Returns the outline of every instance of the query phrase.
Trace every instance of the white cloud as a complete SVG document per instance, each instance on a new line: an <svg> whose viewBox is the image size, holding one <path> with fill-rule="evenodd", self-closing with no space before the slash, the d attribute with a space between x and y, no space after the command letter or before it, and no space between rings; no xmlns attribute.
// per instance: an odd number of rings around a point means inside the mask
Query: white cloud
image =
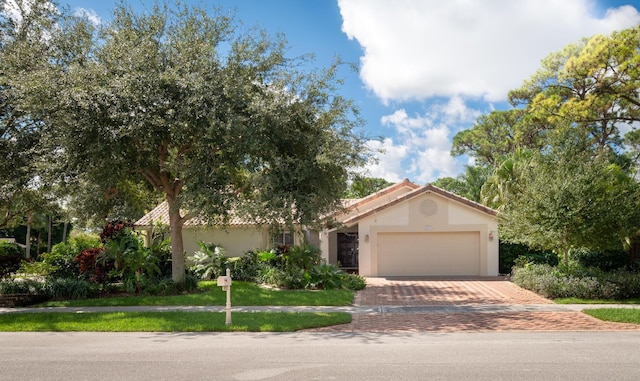
<svg viewBox="0 0 640 381"><path fill-rule="evenodd" d="M94 10L90 9L80 8L75 8L73 14L77 17L82 17L86 18L89 22L96 26L100 25L102 21L100 17Z"/></svg>
<svg viewBox="0 0 640 381"><path fill-rule="evenodd" d="M609 10L599 18L594 2L590 0L393 0L338 0L343 20L343 30L350 39L356 39L365 51L361 61L361 77L366 86L385 102L392 100L402 101L440 96L449 97L459 95L482 97L488 101L504 100L509 90L517 87L539 67L540 60L549 54L584 37L599 33L607 34L613 31L634 26L640 23L640 13L630 5Z"/></svg>
<svg viewBox="0 0 640 381"><path fill-rule="evenodd" d="M468 107L462 98L454 97L445 103L438 103L431 105L427 111L420 115L409 116L405 109L401 109L381 118L381 124L394 129L395 140L388 137L381 142L375 141L368 142L370 148L384 150L377 156L379 161L367 167L368 175L374 177L381 177L391 181L398 181L405 177L420 183L431 182L439 178L447 176L454 177L461 171L463 165L450 155L452 137L463 128L468 128L482 112Z"/></svg>
<svg viewBox="0 0 640 381"><path fill-rule="evenodd" d="M408 147L402 144L396 145L391 138L387 138L381 141L374 140L369 141L367 145L370 150L379 152L376 156L378 162L370 164L365 167L365 175L370 177L381 178L394 182L398 182L402 180L401 174L405 172L402 168L402 163L408 155Z"/></svg>

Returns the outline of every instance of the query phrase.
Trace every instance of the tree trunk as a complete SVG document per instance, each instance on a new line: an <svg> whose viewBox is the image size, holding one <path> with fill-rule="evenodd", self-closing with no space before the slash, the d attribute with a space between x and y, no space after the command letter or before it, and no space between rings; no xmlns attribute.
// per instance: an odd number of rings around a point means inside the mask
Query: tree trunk
<svg viewBox="0 0 640 381"><path fill-rule="evenodd" d="M36 257L37 259L40 255L41 245L41 231L42 230L38 229L37 240L37 248Z"/></svg>
<svg viewBox="0 0 640 381"><path fill-rule="evenodd" d="M47 252L49 253L51 252L52 240L52 219L51 215L48 215L48 224L47 231L48 229L47 246Z"/></svg>
<svg viewBox="0 0 640 381"><path fill-rule="evenodd" d="M184 284L185 280L185 263L182 230L184 222L180 214L180 209L175 207L175 200L168 196L167 198L169 213L169 222L172 253L172 279L177 284Z"/></svg>
<svg viewBox="0 0 640 381"><path fill-rule="evenodd" d="M29 259L31 258L31 228L33 217L32 219L33 215L31 212L28 216L27 221L27 226L25 243L26 247L26 258Z"/></svg>
<svg viewBox="0 0 640 381"><path fill-rule="evenodd" d="M67 240L67 232L69 223L65 219L63 233L62 242L66 242Z"/></svg>

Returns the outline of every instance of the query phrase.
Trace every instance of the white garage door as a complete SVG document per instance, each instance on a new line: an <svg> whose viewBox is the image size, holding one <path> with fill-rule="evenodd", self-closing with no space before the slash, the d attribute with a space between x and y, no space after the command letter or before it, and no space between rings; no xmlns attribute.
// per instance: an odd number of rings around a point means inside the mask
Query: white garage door
<svg viewBox="0 0 640 381"><path fill-rule="evenodd" d="M479 232L433 232L395 233L378 233L378 275L383 276L427 276L450 275L480 275L480 237Z"/></svg>

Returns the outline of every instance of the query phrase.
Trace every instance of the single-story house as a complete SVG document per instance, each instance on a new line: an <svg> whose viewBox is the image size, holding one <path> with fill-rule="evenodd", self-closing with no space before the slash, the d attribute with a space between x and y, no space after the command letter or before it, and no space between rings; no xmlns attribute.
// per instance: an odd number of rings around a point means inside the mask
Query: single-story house
<svg viewBox="0 0 640 381"><path fill-rule="evenodd" d="M238 256L248 250L269 248L281 244L298 244L306 241L321 248L323 257L330 263L349 271L353 271L365 276L493 276L498 275L498 233L497 211L429 184L422 186L405 180L366 197L354 200L346 200L344 209L331 216L331 226L319 231L300 229L296 234L286 231L275 232L268 227L254 225L240 219L233 219L226 227L204 226L195 221L185 223L183 237L187 256L198 250L197 240L221 244L230 256ZM168 222L168 207L164 202L136 223L138 229L149 229L154 221Z"/></svg>
<svg viewBox="0 0 640 381"><path fill-rule="evenodd" d="M274 230L273 226L256 224L236 216L231 218L224 226L215 226L207 225L197 218L193 218L186 221L183 226L183 245L185 253L189 256L200 250L198 242L214 243L222 246L227 256L232 257L241 256L249 250L268 249L284 245L288 246L301 244L307 242L319 246L316 233L299 229L295 232L288 230ZM152 232L162 226L169 228L169 204L165 201L134 223L136 230L143 232L145 244L149 245Z"/></svg>

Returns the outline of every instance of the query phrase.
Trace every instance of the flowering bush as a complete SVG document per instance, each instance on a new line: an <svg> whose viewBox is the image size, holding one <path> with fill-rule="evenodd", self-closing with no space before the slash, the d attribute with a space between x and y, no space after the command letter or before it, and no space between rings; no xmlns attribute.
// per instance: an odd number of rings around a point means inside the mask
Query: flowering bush
<svg viewBox="0 0 640 381"><path fill-rule="evenodd" d="M109 273L114 267L113 261L97 261L98 257L104 252L104 248L93 248L85 250L78 255L74 260L78 267L80 276L95 283L106 283L108 279Z"/></svg>

